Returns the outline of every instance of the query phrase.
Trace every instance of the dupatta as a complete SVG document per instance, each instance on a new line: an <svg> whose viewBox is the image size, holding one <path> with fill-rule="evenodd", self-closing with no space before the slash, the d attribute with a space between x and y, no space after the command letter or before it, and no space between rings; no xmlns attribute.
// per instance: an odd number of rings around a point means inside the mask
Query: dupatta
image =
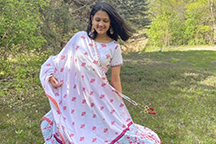
<svg viewBox="0 0 216 144"><path fill-rule="evenodd" d="M133 122L129 113L122 99L122 97L136 105L136 103L126 96L120 93L110 85L103 70L94 41L89 38L86 32L77 32L70 40L58 55L52 56L41 66L40 79L45 92L50 101L51 110L42 118L49 123L42 128L42 132L48 129L50 130L51 134L42 133L46 142L53 142L55 138L59 143L84 144L91 144L95 143L104 144L112 144L119 140L125 133ZM64 81L63 86L54 89L47 79L51 76L55 76L59 82ZM116 42L116 47L112 48L114 52L119 44Z"/></svg>

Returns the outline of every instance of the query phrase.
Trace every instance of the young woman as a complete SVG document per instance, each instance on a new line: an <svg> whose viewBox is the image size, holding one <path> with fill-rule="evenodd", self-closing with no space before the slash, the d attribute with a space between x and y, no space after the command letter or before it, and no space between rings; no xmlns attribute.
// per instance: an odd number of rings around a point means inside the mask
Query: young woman
<svg viewBox="0 0 216 144"><path fill-rule="evenodd" d="M50 101L51 109L43 118L41 127L44 139L47 144L52 143L56 144L60 143L67 144L143 144L156 144L160 143L160 140L156 133L145 127L133 123L130 115L121 97L129 99L122 92L120 76L120 67L123 63L120 46L117 42L118 38L120 38L125 41L130 37L130 29L112 6L104 2L100 2L95 5L90 14L90 17L87 32L82 31L75 34L59 54L55 56L51 56L42 66L40 76L42 85ZM109 83L105 74L108 70L111 66L111 86Z"/></svg>

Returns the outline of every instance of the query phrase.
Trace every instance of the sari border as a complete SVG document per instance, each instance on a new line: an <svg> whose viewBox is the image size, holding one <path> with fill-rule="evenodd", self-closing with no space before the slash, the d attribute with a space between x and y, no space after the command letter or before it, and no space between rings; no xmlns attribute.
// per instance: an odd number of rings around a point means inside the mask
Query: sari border
<svg viewBox="0 0 216 144"><path fill-rule="evenodd" d="M134 123L132 122L131 122L127 124L128 126L127 128L123 130L121 134L114 139L110 144L113 144L117 141L129 130L129 126L132 125Z"/></svg>
<svg viewBox="0 0 216 144"><path fill-rule="evenodd" d="M51 100L56 107L61 114L61 112L59 106L55 99L50 96L50 95L46 93L47 97ZM62 144L66 144L64 139L61 133L59 131L60 136L62 140L63 141L58 141L60 139L57 140L56 138L56 140ZM48 120L48 122L49 122L49 121Z"/></svg>
<svg viewBox="0 0 216 144"><path fill-rule="evenodd" d="M45 116L43 116L44 121L45 120L51 124L52 124L52 121L48 118Z"/></svg>
<svg viewBox="0 0 216 144"><path fill-rule="evenodd" d="M60 113L60 109L58 104L55 100L55 99L50 96L50 95L46 93L47 97L50 98L50 99L59 111Z"/></svg>
<svg viewBox="0 0 216 144"><path fill-rule="evenodd" d="M66 144L66 143L61 133L59 131L60 136L62 140L62 144Z"/></svg>

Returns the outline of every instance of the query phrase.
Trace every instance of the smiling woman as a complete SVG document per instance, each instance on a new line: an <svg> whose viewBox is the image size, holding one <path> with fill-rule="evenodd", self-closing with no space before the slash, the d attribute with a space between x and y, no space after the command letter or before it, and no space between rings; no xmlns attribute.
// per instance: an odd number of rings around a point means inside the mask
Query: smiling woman
<svg viewBox="0 0 216 144"><path fill-rule="evenodd" d="M120 68L123 63L120 46L117 42L118 39L127 40L130 36L130 28L125 24L123 20L111 5L103 2L100 2L95 5L90 14L89 23L87 32L82 31L75 34L59 54L55 56L51 56L42 66L40 76L42 85L50 101L51 109L43 118L44 119L41 125L41 127L46 143L81 144L91 144L95 143L102 144L130 144L128 143L141 144L147 143L150 144L159 144L160 140L156 133L149 129L134 123L122 99L122 97L132 102L128 97L122 94L120 74ZM111 67L111 85L106 76L109 67Z"/></svg>
<svg viewBox="0 0 216 144"><path fill-rule="evenodd" d="M117 41L119 38L119 37L124 41L125 41L129 39L131 35L133 30L126 24L122 18L112 6L108 4L103 2L100 2L95 5L90 13L89 21L87 31L88 36L93 39L99 39L100 36L98 32L103 29L104 30L103 34L105 34L106 33L108 37L107 36L108 40L110 38ZM106 38L103 39L106 40Z"/></svg>
<svg viewBox="0 0 216 144"><path fill-rule="evenodd" d="M93 16L92 17L92 32L96 31L97 33L97 39L99 39L103 37L105 41L106 39L107 41L106 37L107 39L107 31L109 30L110 26L110 21L109 17L107 13L101 10L99 11ZM109 38L111 39L110 36Z"/></svg>

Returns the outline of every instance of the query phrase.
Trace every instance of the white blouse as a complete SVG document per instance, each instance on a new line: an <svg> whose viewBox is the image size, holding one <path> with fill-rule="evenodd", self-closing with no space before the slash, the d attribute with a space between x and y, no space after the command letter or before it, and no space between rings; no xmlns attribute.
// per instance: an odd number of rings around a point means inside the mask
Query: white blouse
<svg viewBox="0 0 216 144"><path fill-rule="evenodd" d="M117 41L113 41L109 43L102 43L96 42L98 53L102 65L105 73L107 72L110 66L113 67L118 66L123 64L123 60L121 50L119 43L115 42Z"/></svg>

